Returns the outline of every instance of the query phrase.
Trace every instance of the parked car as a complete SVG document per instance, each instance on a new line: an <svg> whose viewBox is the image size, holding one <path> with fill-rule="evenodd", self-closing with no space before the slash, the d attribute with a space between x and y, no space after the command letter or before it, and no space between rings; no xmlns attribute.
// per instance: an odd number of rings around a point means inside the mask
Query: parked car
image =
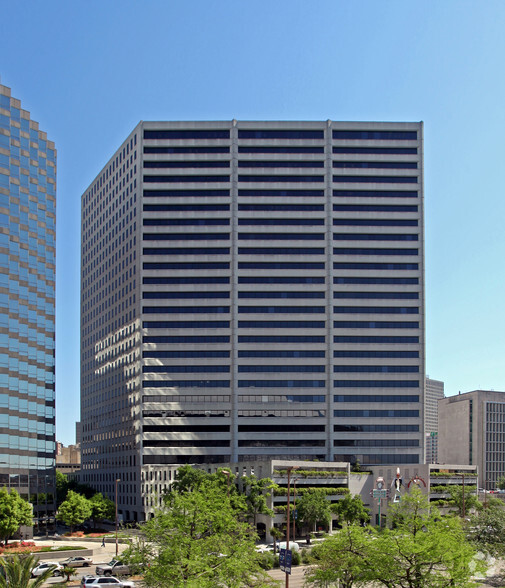
<svg viewBox="0 0 505 588"><path fill-rule="evenodd" d="M102 586L111 586L117 588L135 588L135 584L130 581L122 581L115 577L111 576L88 576L90 575L82 577L80 587L83 588L90 588Z"/></svg>
<svg viewBox="0 0 505 588"><path fill-rule="evenodd" d="M97 575L104 576L122 576L131 574L130 567L126 564L118 560L113 559L107 564L101 564L97 565L95 571Z"/></svg>
<svg viewBox="0 0 505 588"><path fill-rule="evenodd" d="M91 557L78 556L73 557L69 557L61 561L61 565L71 567L88 567L93 563Z"/></svg>
<svg viewBox="0 0 505 588"><path fill-rule="evenodd" d="M59 562L52 562L46 561L40 563L34 568L32 569L31 573L32 577L36 577L42 575L46 570L50 568L54 568L52 576L61 576L63 567Z"/></svg>

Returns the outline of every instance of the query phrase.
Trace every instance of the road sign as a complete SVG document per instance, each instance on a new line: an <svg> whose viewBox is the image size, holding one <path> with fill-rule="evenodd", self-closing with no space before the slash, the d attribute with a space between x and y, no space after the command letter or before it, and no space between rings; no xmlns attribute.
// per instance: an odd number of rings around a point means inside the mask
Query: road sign
<svg viewBox="0 0 505 588"><path fill-rule="evenodd" d="M285 572L286 571L285 568L286 550L285 548L281 548L279 551L279 562L281 571Z"/></svg>
<svg viewBox="0 0 505 588"><path fill-rule="evenodd" d="M383 499L387 498L387 490L385 489L374 489L373 492L373 497L379 499Z"/></svg>

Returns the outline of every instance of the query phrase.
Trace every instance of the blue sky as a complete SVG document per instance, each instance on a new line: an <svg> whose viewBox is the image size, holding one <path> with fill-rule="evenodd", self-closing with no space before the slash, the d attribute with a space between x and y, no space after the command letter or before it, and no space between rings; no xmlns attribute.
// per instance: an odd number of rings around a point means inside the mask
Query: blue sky
<svg viewBox="0 0 505 588"><path fill-rule="evenodd" d="M505 186L502 180L505 126L505 1L451 0L355 0L271 1L148 0L135 2L124 0L4 1L1 6L0 35L0 79L55 142L58 150L56 386L57 396L57 438L66 444L75 441L75 422L79 417L79 325L80 195L138 120L268 119L425 121L425 158L427 374L445 382L447 396L479 388L505 390L505 315L503 308Z"/></svg>

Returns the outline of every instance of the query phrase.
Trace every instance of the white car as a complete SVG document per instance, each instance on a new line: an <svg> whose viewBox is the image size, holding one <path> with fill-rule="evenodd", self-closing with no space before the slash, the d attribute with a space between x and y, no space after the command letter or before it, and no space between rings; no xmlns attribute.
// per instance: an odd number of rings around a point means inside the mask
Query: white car
<svg viewBox="0 0 505 588"><path fill-rule="evenodd" d="M46 570L50 568L54 568L52 576L61 576L63 567L60 563L56 562L43 561L39 563L36 567L31 570L32 577L36 577L42 575Z"/></svg>
<svg viewBox="0 0 505 588"><path fill-rule="evenodd" d="M81 579L81 588L92 588L103 586L109 586L117 588L135 588L135 584L130 581L124 581L120 580L113 576L86 576Z"/></svg>

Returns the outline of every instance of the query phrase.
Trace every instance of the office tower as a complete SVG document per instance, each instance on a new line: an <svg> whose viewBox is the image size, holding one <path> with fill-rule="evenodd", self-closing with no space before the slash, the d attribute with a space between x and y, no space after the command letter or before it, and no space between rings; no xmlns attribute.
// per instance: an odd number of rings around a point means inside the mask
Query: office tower
<svg viewBox="0 0 505 588"><path fill-rule="evenodd" d="M178 464L267 459L315 459L370 464L424 463L424 300L422 123L268 122L140 122L82 195L82 355L81 408L83 481L114 497L117 479L119 508L124 520L143 518L145 494L160 491Z"/></svg>
<svg viewBox="0 0 505 588"><path fill-rule="evenodd" d="M444 382L426 378L425 385L425 416L426 458L426 463L431 464L438 463L438 401L444 397Z"/></svg>
<svg viewBox="0 0 505 588"><path fill-rule="evenodd" d="M480 487L490 490L495 489L500 478L505 477L505 392L495 391L477 390L445 398L439 401L439 464L458 463L478 466Z"/></svg>
<svg viewBox="0 0 505 588"><path fill-rule="evenodd" d="M55 503L55 379L55 253L56 189L56 153L54 144L32 119L28 111L22 109L20 101L12 97L10 88L0 85L0 338L0 431L0 487L14 488L34 505L34 519L41 521L54 514Z"/></svg>

